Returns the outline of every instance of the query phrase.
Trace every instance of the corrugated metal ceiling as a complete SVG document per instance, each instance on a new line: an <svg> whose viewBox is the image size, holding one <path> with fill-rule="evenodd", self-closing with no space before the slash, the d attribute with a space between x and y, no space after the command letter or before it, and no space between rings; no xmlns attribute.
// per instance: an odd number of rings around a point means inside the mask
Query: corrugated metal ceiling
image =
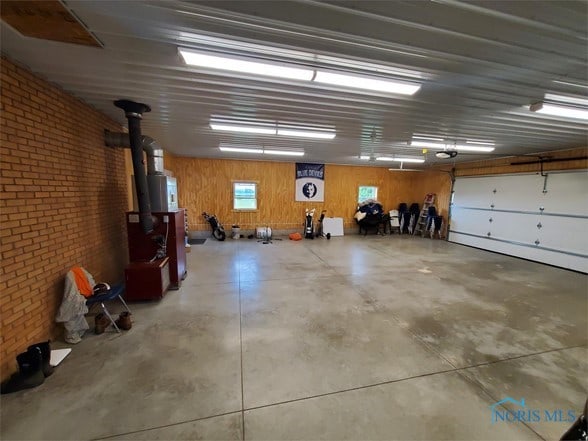
<svg viewBox="0 0 588 441"><path fill-rule="evenodd" d="M587 94L588 2L524 2L396 1L354 1L324 2L299 0L295 1L213 1L209 2L67 1L67 5L104 44L103 49L25 38L2 22L2 51L117 120L124 122L122 112L111 104L114 99L129 98L150 104L154 110L144 118L143 130L175 154L202 157L244 157L218 151L219 143L272 148L305 148L305 161L364 164L357 156L421 152L406 145L414 133L457 139L482 139L496 142L496 155L503 156L586 146L588 125L582 121L542 116L528 111L528 106L550 93L585 99ZM343 68L352 72L373 64L384 66L401 77L420 76L423 86L414 96L393 96L381 93L361 93L310 83L222 74L186 66L177 52L178 46L250 54L253 42L276 48L262 57L279 60L292 57L291 50L304 52L298 62L312 65L312 56L347 58L348 62ZM335 126L336 139L316 141L283 137L213 132L207 124L211 115L217 115ZM212 43L210 37L240 41L240 45ZM465 161L489 156L460 154L454 160ZM429 152L426 165L441 162Z"/></svg>

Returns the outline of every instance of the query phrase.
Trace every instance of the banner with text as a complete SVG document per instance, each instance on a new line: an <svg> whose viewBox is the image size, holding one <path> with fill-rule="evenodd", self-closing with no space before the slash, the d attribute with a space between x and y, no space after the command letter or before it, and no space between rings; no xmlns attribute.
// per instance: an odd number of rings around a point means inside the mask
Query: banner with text
<svg viewBox="0 0 588 441"><path fill-rule="evenodd" d="M296 201L324 202L324 164L300 163L296 163Z"/></svg>

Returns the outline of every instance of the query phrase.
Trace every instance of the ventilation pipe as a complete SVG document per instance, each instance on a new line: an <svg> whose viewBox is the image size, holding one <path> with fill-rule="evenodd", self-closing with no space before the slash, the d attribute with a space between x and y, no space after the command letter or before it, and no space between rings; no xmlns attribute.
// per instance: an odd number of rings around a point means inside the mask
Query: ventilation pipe
<svg viewBox="0 0 588 441"><path fill-rule="evenodd" d="M143 135L141 137L141 148L146 153L147 159L147 175L164 175L164 157L163 149L153 138ZM105 140L105 145L109 147L121 147L130 148L130 142L129 135L121 132L112 132L106 129L104 132Z"/></svg>
<svg viewBox="0 0 588 441"><path fill-rule="evenodd" d="M151 108L148 105L128 100L116 100L113 105L122 109L125 113L128 123L129 134L128 135L132 158L135 184L137 192L137 196L139 209L139 217L140 223L145 234L152 232L154 228L147 183L145 171L143 164L143 156L142 139L140 123L143 112L150 112Z"/></svg>

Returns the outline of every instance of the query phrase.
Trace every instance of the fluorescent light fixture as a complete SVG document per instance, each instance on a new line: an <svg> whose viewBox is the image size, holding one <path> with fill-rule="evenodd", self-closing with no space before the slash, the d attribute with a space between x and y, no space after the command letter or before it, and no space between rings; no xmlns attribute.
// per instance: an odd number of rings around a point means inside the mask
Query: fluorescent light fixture
<svg viewBox="0 0 588 441"><path fill-rule="evenodd" d="M282 136L301 137L307 138L326 139L331 139L335 138L336 134L334 131L315 131L303 129L283 129L278 126L277 134Z"/></svg>
<svg viewBox="0 0 588 441"><path fill-rule="evenodd" d="M412 140L410 144L410 146L415 147L420 147L429 148L437 146L442 146L445 144L442 142L422 141L418 140Z"/></svg>
<svg viewBox="0 0 588 441"><path fill-rule="evenodd" d="M398 77L410 77L421 81L424 77L422 72L414 70L395 67L385 65L366 62L365 60L358 60L329 56L331 55L311 54L311 56L304 59L310 62L316 62L322 65L332 66L334 68L342 68L348 70L354 70L372 72L387 76Z"/></svg>
<svg viewBox="0 0 588 441"><path fill-rule="evenodd" d="M304 152L302 151L296 151L276 150L268 150L266 149L262 152L265 154L275 155L292 156L304 156Z"/></svg>
<svg viewBox="0 0 588 441"><path fill-rule="evenodd" d="M588 107L588 99L575 96L574 97L565 95L560 95L549 93L544 94L544 100L552 104L560 104L565 105L569 104L573 106L581 106Z"/></svg>
<svg viewBox="0 0 588 441"><path fill-rule="evenodd" d="M414 158L400 157L397 157L392 159L392 161L398 162L415 163L424 163L425 161L425 159L419 158Z"/></svg>
<svg viewBox="0 0 588 441"><path fill-rule="evenodd" d="M443 143L444 141L444 139L442 138L434 137L423 135L414 135L412 139L414 140L423 141L429 141Z"/></svg>
<svg viewBox="0 0 588 441"><path fill-rule="evenodd" d="M454 150L462 151L477 152L491 152L495 150L495 147L491 146L479 146L459 145L450 145L449 147Z"/></svg>
<svg viewBox="0 0 588 441"><path fill-rule="evenodd" d="M426 141L412 140L410 143L410 147L423 148L444 148L446 144L445 142L438 142Z"/></svg>
<svg viewBox="0 0 588 441"><path fill-rule="evenodd" d="M448 147L454 150L462 151L479 152L491 152L495 150L495 147L488 145L466 145L460 144L454 145L448 142L439 143L435 142L413 141L409 144L413 147L424 148L441 148Z"/></svg>
<svg viewBox="0 0 588 441"><path fill-rule="evenodd" d="M494 146L494 142L490 141L482 141L468 140L467 139L466 144L470 144L488 146Z"/></svg>
<svg viewBox="0 0 588 441"><path fill-rule="evenodd" d="M324 139L333 139L337 135L335 130L326 128L284 125L274 122L262 121L258 122L252 121L242 121L233 119L226 117L211 117L210 122L210 127L214 130L236 132L271 135Z"/></svg>
<svg viewBox="0 0 588 441"><path fill-rule="evenodd" d="M588 110L584 109L564 106L539 102L531 105L530 108L531 111L547 115L578 119L588 120Z"/></svg>
<svg viewBox="0 0 588 441"><path fill-rule="evenodd" d="M186 64L200 67L266 76L276 77L295 80L310 81L315 72L311 69L288 67L270 63L247 61L242 59L230 57L214 55L182 48L178 48L179 52L183 58Z"/></svg>
<svg viewBox="0 0 588 441"><path fill-rule="evenodd" d="M421 85L413 83L405 83L396 81L373 79L365 77L352 75L334 73L317 70L313 81L319 83L340 86L357 89L362 89L389 93L409 95L413 95L420 89Z"/></svg>
<svg viewBox="0 0 588 441"><path fill-rule="evenodd" d="M248 133L261 134L276 135L276 129L268 127L261 126L243 125L234 124L214 123L211 120L210 126L213 130L224 131L237 132Z"/></svg>
<svg viewBox="0 0 588 441"><path fill-rule="evenodd" d="M366 155L363 155L359 156L359 159L362 160L369 160L370 158L370 156Z"/></svg>
<svg viewBox="0 0 588 441"><path fill-rule="evenodd" d="M252 154L268 154L273 155L296 156L303 156L305 151L284 150L280 150L264 149L257 147L241 147L235 146L228 144L221 143L219 146L219 150L225 152L241 153Z"/></svg>
<svg viewBox="0 0 588 441"><path fill-rule="evenodd" d="M203 45L216 45L218 51L227 48L257 52L261 56L275 56L293 59L281 62L265 61L249 61L257 59L252 57L217 54L213 52L189 49L179 47L178 51L186 64L203 68L294 80L305 81L346 87L395 94L414 95L422 85L418 82L382 79L369 77L370 73L388 75L400 75L420 78L423 74L413 71L392 69L388 66L367 64L341 58L327 57L316 54L287 50L265 46L249 44L241 42L202 37L198 37L195 41L204 38ZM366 71L366 75L352 75L319 70L300 65L308 61L334 65L335 69L339 68L343 69L351 67Z"/></svg>
<svg viewBox="0 0 588 441"><path fill-rule="evenodd" d="M219 150L225 152L247 153L259 154L263 154L263 149L254 148L250 148L232 147L219 146Z"/></svg>
<svg viewBox="0 0 588 441"><path fill-rule="evenodd" d="M378 161L389 161L398 162L417 163L421 163L425 162L425 159L421 158L409 157L397 157L381 156L374 158Z"/></svg>

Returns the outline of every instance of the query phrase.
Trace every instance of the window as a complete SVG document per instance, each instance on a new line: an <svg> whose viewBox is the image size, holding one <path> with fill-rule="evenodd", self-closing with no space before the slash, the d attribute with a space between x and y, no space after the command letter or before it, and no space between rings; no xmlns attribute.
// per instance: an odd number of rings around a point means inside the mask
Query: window
<svg viewBox="0 0 588 441"><path fill-rule="evenodd" d="M378 187L372 186L359 186L358 197L358 202L362 202L368 199L372 199L376 200L377 198L377 193Z"/></svg>
<svg viewBox="0 0 588 441"><path fill-rule="evenodd" d="M256 188L257 184L253 182L233 182L233 194L234 198L233 207L234 210L257 210L257 193Z"/></svg>

